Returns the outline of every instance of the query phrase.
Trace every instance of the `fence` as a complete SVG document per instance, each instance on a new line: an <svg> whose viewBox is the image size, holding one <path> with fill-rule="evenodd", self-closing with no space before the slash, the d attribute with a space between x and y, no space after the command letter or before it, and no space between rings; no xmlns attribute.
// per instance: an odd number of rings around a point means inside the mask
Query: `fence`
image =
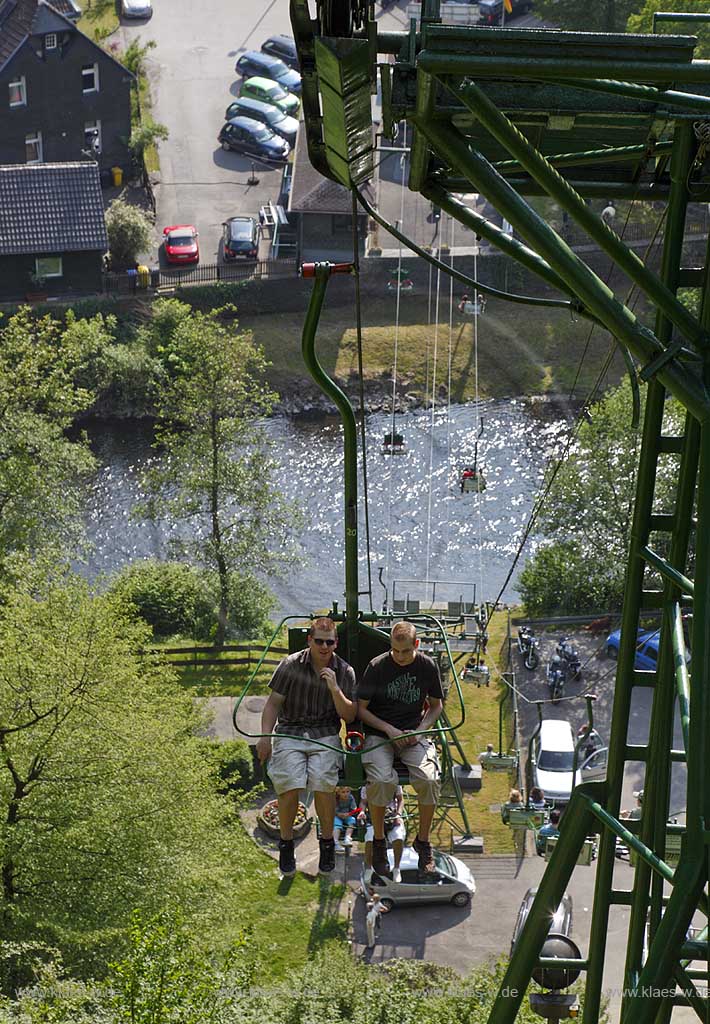
<svg viewBox="0 0 710 1024"><path fill-rule="evenodd" d="M480 15L478 3L449 2L442 2L440 14L443 24L456 25L471 25L480 22ZM421 3L409 3L406 10L407 16L407 24L413 17L419 26L421 18Z"/></svg>
<svg viewBox="0 0 710 1024"><path fill-rule="evenodd" d="M190 647L160 648L150 649L150 653L157 654L169 661L175 668L189 668L193 669L211 666L227 667L238 666L255 667L265 650L265 645L254 642L245 642L236 644L228 644L218 648L209 645ZM289 653L288 648L273 645L268 652L275 657L266 657L262 663L264 667L276 667L284 656ZM243 655L240 657L224 657L225 652L228 656L233 653Z"/></svg>
<svg viewBox="0 0 710 1024"><path fill-rule="evenodd" d="M295 259L279 259L275 260L247 261L242 263L226 264L197 264L190 267L168 268L152 268L150 274L150 288L155 289L173 289L223 281L234 282L251 279L268 279L297 276L298 266ZM103 275L103 292L110 294L129 294L142 291L136 276L125 273L108 272Z"/></svg>

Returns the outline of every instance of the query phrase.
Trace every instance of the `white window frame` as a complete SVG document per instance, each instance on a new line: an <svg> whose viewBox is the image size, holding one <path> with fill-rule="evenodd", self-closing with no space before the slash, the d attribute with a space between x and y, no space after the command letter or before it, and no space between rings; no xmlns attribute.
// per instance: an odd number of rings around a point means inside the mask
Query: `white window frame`
<svg viewBox="0 0 710 1024"><path fill-rule="evenodd" d="M45 50L52 50L57 48L58 44L58 38L56 33L47 33L44 38L45 46Z"/></svg>
<svg viewBox="0 0 710 1024"><path fill-rule="evenodd" d="M63 265L62 256L47 256L39 257L35 257L35 276L38 278L58 278L63 277Z"/></svg>
<svg viewBox="0 0 710 1024"><path fill-rule="evenodd" d="M82 93L86 94L99 91L99 72L98 63L93 63L95 64L83 65L81 70L82 80ZM89 89L84 86L85 78L90 70L93 74L93 84Z"/></svg>
<svg viewBox="0 0 710 1024"><path fill-rule="evenodd" d="M42 135L41 130L25 135L25 146L27 151L27 145L36 145L38 155L36 159L26 159L26 164L37 164L43 162L43 148Z"/></svg>
<svg viewBox="0 0 710 1024"><path fill-rule="evenodd" d="M100 120L97 119L92 121L88 121L84 123L84 147L89 149L90 143L87 137L87 132L95 130L98 131L97 142L98 140L99 153L102 149L102 125Z"/></svg>
<svg viewBox="0 0 710 1024"><path fill-rule="evenodd" d="M9 93L9 106L12 107L27 106L27 94L25 77L21 76L20 78L14 81L10 82L8 87ZM11 100L11 91L14 87L20 90L20 99L14 102Z"/></svg>

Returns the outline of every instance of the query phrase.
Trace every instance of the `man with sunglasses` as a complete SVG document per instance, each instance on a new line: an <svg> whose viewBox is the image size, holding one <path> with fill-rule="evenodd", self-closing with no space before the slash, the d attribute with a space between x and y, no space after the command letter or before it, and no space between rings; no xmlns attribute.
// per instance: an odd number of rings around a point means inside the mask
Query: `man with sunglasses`
<svg viewBox="0 0 710 1024"><path fill-rule="evenodd" d="M265 734L257 743L256 753L262 763L268 759L268 773L278 799L280 828L279 867L284 876L295 875L296 867L293 838L293 825L298 808L300 790L312 790L321 828L319 872L326 875L335 869L335 847L333 836L335 793L342 756L339 734L342 720L350 724L356 715L354 670L336 654L337 638L335 623L326 617L314 620L308 632L307 648L283 659L270 680L271 693L262 712L261 732Z"/></svg>

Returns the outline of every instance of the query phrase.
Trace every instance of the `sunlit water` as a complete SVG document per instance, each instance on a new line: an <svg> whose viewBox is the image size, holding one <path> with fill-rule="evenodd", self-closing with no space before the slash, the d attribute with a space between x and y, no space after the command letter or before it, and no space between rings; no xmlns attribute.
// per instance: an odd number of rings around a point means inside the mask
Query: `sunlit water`
<svg viewBox="0 0 710 1024"><path fill-rule="evenodd" d="M531 417L521 402L511 401L454 406L449 412L414 411L397 417L396 429L405 436L406 451L404 455L382 456L381 441L392 425L385 414L368 417L368 498L374 607L381 608L384 592L377 578L381 567L391 595L396 580L396 597L431 598L433 580L457 581L448 586L437 585L436 600L472 599L474 583L478 599L493 600L506 579L548 458L559 449L565 426L562 421L542 422ZM299 536L303 563L289 575L269 582L284 613L310 611L343 599L344 577L342 429L338 423L301 424L285 418L276 418L265 423L279 468L279 485L288 500L301 506L307 523ZM93 547L85 570L92 576L110 573L136 558L170 556L170 541L185 529L170 523L152 523L132 517L134 506L142 499L141 474L153 457L147 429L104 425L90 431L93 448L102 465L93 484L87 516L87 530ZM485 427L479 443L479 459L488 485L482 493L460 494L459 481L462 468L472 461L481 418ZM367 588L364 505L360 503L360 590ZM503 600L516 600L515 582L525 559L521 559L504 593Z"/></svg>

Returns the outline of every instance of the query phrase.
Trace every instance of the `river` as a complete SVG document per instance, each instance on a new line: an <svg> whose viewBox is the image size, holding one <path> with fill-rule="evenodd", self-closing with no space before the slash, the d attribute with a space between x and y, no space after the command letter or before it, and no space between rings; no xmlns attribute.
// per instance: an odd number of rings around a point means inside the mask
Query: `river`
<svg viewBox="0 0 710 1024"><path fill-rule="evenodd" d="M431 597L433 581L456 581L437 585L436 600L472 600L474 584L477 600L493 600L506 579L547 460L558 449L566 429L564 421L535 419L521 400L509 400L455 406L435 412L421 410L398 415L395 428L405 436L406 453L387 457L381 451L383 435L392 427L386 414L371 414L367 420L369 514L374 608L381 608L385 592L377 579L380 567L391 596L423 600ZM299 537L303 563L289 575L269 581L283 614L309 612L342 600L344 585L343 531L342 432L339 422L304 423L279 417L265 423L279 469L279 485L287 498L302 507L307 522ZM93 424L88 432L100 465L92 486L86 520L91 550L84 569L90 577L108 574L137 558L170 556L170 540L178 536L181 528L170 522L153 523L133 517L133 508L142 499L141 476L154 455L150 447L150 430L145 425ZM474 444L483 421L478 457L488 486L482 493L460 494L460 470L473 461ZM360 501L360 590L367 589L364 507ZM521 560L503 595L503 600L516 601L515 582L525 559ZM365 595L360 607L370 605Z"/></svg>

